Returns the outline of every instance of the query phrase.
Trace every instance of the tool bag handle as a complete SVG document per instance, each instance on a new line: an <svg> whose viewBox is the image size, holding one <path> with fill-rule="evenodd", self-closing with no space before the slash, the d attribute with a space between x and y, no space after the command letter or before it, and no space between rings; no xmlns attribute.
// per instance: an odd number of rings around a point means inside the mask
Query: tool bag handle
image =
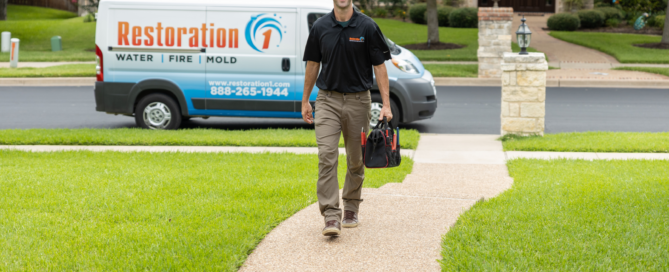
<svg viewBox="0 0 669 272"><path fill-rule="evenodd" d="M384 127L382 127L382 125L385 126L385 129L389 129L389 125L387 119L387 117L384 117L382 121L383 122L377 122L377 125L373 128L376 129L384 129Z"/></svg>

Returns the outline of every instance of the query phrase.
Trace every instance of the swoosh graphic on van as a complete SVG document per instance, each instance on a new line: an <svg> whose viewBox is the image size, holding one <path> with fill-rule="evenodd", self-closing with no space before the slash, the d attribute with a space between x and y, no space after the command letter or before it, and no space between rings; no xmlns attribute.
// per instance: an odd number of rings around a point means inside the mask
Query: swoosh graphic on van
<svg viewBox="0 0 669 272"><path fill-rule="evenodd" d="M255 38L258 30L265 28L273 28L280 34L280 43L283 37L283 33L281 29L282 25L279 21L273 18L267 17L261 17L267 14L263 13L252 17L246 27L245 31L245 35L247 42L251 48L259 52L264 52L257 48L255 44L256 41Z"/></svg>

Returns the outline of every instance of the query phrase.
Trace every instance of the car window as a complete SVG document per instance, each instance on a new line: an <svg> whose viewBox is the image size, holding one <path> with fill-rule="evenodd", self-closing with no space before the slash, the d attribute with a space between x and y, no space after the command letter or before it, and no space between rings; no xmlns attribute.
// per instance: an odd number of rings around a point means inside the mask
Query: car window
<svg viewBox="0 0 669 272"><path fill-rule="evenodd" d="M308 16L308 28L310 32L312 28L315 21L322 17L326 15L325 13L309 13Z"/></svg>

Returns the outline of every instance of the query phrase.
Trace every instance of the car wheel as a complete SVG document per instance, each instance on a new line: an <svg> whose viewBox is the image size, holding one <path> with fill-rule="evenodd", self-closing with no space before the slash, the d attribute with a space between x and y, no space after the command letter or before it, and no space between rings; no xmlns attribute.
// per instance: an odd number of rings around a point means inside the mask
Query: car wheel
<svg viewBox="0 0 669 272"><path fill-rule="evenodd" d="M135 117L137 125L143 128L151 129L170 130L179 128L182 118L178 105L172 98L162 94L150 94L140 100L135 111Z"/></svg>
<svg viewBox="0 0 669 272"><path fill-rule="evenodd" d="M372 117L370 121L370 126L373 127L377 125L381 110L383 105L381 95L378 93L372 93L371 96L372 103L371 106L371 115ZM399 108L393 99L391 97L390 102L391 111L393 115L393 119L389 122L390 127L393 128L399 127L398 126L401 118Z"/></svg>

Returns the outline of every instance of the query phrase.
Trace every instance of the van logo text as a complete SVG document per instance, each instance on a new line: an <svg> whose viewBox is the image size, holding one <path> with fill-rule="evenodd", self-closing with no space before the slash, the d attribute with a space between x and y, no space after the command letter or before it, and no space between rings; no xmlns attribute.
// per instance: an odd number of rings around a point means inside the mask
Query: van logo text
<svg viewBox="0 0 669 272"><path fill-rule="evenodd" d="M238 29L215 28L212 22L208 28L206 23L202 24L201 28L193 27L177 27L169 26L163 27L162 23L157 23L157 27L151 26L132 26L127 22L118 21L118 46L128 45L139 46L177 47L214 48L212 47L225 48L238 48L239 41L239 37Z"/></svg>

